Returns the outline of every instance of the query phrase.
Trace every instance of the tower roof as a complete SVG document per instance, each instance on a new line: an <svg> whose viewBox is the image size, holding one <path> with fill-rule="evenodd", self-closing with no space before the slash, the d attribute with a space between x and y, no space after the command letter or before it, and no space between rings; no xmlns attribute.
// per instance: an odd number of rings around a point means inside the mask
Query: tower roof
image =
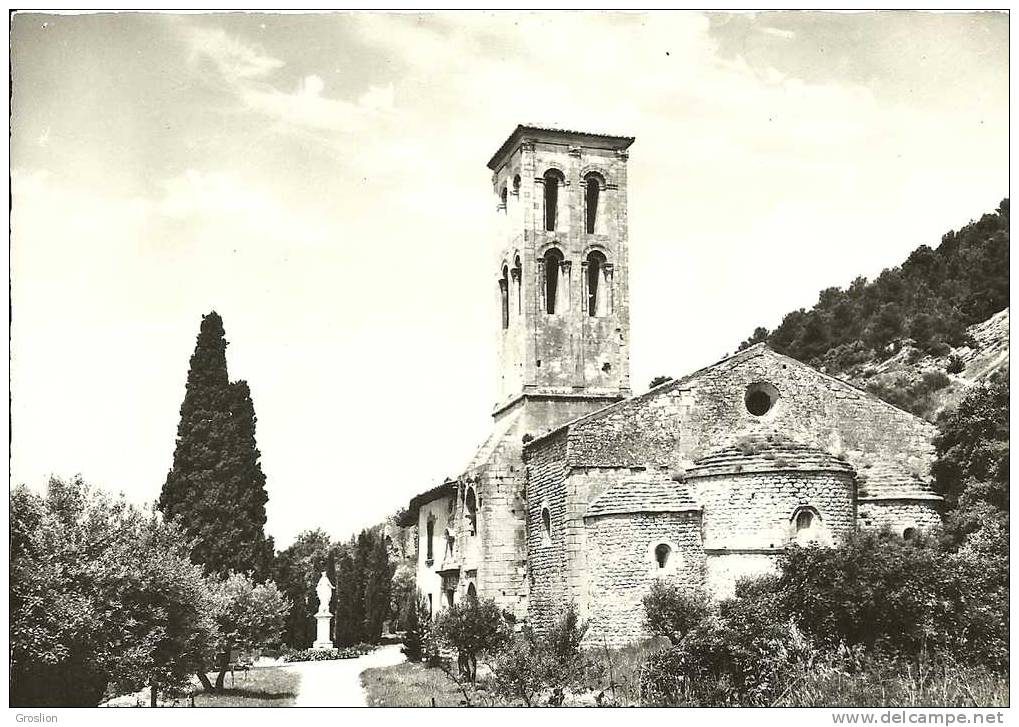
<svg viewBox="0 0 1019 727"><path fill-rule="evenodd" d="M488 163L488 167L494 171L500 167L508 155L512 153L523 140L530 139L540 142L546 142L577 145L586 147L613 150L625 150L634 142L635 137L609 135L597 133L520 124L507 138Z"/></svg>

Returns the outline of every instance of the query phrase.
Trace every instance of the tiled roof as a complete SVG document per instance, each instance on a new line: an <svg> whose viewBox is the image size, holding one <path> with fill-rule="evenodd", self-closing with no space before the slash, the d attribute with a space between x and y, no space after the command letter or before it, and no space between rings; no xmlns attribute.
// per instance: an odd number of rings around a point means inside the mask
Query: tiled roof
<svg viewBox="0 0 1019 727"><path fill-rule="evenodd" d="M662 475L648 473L632 477L614 484L592 502L585 514L586 518L597 517L611 514L634 513L667 513L700 511L701 507L695 500L690 490L684 483L678 482Z"/></svg>
<svg viewBox="0 0 1019 727"><path fill-rule="evenodd" d="M686 478L693 478L729 474L772 471L831 471L853 473L853 468L845 461L820 449L797 443L776 432L759 432L738 436L734 443L696 460L694 467L687 471Z"/></svg>
<svg viewBox="0 0 1019 727"><path fill-rule="evenodd" d="M942 500L943 498L933 492L929 483L894 463L880 462L861 467L858 473L858 498L863 499L911 499Z"/></svg>
<svg viewBox="0 0 1019 727"><path fill-rule="evenodd" d="M510 134L489 161L488 167L495 171L506 155L510 153L525 136L529 134L534 136L549 135L554 135L575 143L596 144L601 148L625 150L633 143L635 137L604 134L584 131L577 131L545 126L520 124Z"/></svg>

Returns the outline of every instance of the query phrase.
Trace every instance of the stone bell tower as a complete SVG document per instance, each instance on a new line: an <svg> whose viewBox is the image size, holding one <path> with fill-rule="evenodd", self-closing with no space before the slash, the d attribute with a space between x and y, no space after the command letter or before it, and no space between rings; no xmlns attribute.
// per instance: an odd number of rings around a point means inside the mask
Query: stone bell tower
<svg viewBox="0 0 1019 727"><path fill-rule="evenodd" d="M635 138L519 125L489 161L500 220L497 264L493 268L498 283L500 372L499 400L494 413L496 420L524 405L532 429L551 427L630 395L629 376L629 320L626 176L628 148Z"/></svg>

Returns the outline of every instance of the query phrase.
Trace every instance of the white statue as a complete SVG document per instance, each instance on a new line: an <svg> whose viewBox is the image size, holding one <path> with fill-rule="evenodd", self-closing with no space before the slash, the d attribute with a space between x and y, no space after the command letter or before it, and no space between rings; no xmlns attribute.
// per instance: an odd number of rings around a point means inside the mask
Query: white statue
<svg viewBox="0 0 1019 727"><path fill-rule="evenodd" d="M330 636L330 625L331 615L329 609L333 588L324 571L316 586L316 591L319 601L318 611L315 615L317 630L317 637L313 645L313 649L329 649L333 646Z"/></svg>
<svg viewBox="0 0 1019 727"><path fill-rule="evenodd" d="M323 572L316 586L316 591L319 602L318 614L328 614L332 593L332 586L325 572Z"/></svg>

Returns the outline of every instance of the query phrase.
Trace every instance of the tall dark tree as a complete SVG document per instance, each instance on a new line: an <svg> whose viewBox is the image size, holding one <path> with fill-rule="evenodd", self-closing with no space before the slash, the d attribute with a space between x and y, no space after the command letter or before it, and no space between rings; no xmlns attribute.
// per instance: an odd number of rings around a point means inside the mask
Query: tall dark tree
<svg viewBox="0 0 1019 727"><path fill-rule="evenodd" d="M318 607L316 586L323 570L334 585L338 583L335 564L343 545L331 543L330 536L320 529L303 531L298 535L293 544L279 553L275 562L274 578L292 604L287 619L284 640L289 646L301 649L310 647L316 637L316 629L314 615ZM340 594L334 589L333 603L329 607L333 613Z"/></svg>
<svg viewBox="0 0 1019 727"><path fill-rule="evenodd" d="M172 469L168 474L157 506L168 518L177 522L194 542L191 559L215 574L252 571L258 581L267 576L272 557L272 544L264 536L265 507L268 497L255 439L255 413L248 386L244 381L230 383L226 363L226 343L222 318L214 311L203 317L190 367L178 430Z"/></svg>

